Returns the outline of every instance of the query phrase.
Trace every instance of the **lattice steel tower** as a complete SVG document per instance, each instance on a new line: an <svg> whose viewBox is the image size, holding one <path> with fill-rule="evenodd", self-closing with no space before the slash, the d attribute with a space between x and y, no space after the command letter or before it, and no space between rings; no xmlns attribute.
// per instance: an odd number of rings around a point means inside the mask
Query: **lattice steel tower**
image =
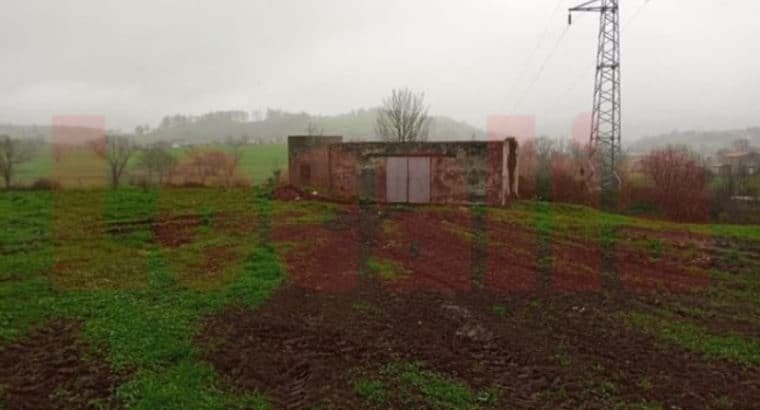
<svg viewBox="0 0 760 410"><path fill-rule="evenodd" d="M601 168L600 175L593 175L594 179L598 177L603 191L617 192L620 182L616 172L616 166L621 153L621 115L620 70L620 39L619 0L591 0L569 9L568 23L572 25L572 12L600 12L600 18L596 71L596 76L594 90L590 144L591 152L591 160L600 164Z"/></svg>

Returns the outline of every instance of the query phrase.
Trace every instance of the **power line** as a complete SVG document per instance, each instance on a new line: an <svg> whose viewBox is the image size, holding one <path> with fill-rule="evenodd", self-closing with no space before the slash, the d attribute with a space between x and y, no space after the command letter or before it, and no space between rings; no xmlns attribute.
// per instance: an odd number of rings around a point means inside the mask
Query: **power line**
<svg viewBox="0 0 760 410"><path fill-rule="evenodd" d="M548 63L556 52L569 31L569 27L565 27L565 28L555 43L553 48L543 61L533 79L525 90L515 102L512 108L512 112L516 112L516 108L519 106L532 89L535 84L537 83L544 71Z"/></svg>
<svg viewBox="0 0 760 410"><path fill-rule="evenodd" d="M509 97L513 96L517 90L518 85L520 81L528 71L528 67L542 45L551 28L554 26L554 19L561 7L564 0L558 0L540 37L534 48L531 51L527 59L524 60L524 64L520 71L518 71L518 75L514 80L509 90Z"/></svg>
<svg viewBox="0 0 760 410"><path fill-rule="evenodd" d="M644 0L640 6L637 9L628 19L623 25L621 29L621 31L626 29L632 22L635 18L636 19L639 15L650 2L652 0Z"/></svg>

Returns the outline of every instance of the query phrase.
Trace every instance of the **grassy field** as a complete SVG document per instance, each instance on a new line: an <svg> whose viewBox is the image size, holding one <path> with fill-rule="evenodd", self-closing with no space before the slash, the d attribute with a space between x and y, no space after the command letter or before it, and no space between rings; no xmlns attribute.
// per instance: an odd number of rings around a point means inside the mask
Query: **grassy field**
<svg viewBox="0 0 760 410"><path fill-rule="evenodd" d="M102 186L105 182L106 169L103 161L97 158L94 153L86 149L79 149L70 152L58 161L54 160L50 145L46 145L39 148L30 161L23 163L18 167L15 178L16 184L27 185L39 178L57 178L63 181L63 185L69 187L83 187ZM258 144L244 146L240 167L241 174L249 179L254 184L259 184L272 174L274 170L287 168L287 146L283 144ZM130 161L127 172L138 169L140 153L136 153ZM186 151L180 147L171 151L180 161L185 157ZM229 149L224 145L211 145L207 148L220 149Z"/></svg>
<svg viewBox="0 0 760 410"><path fill-rule="evenodd" d="M272 202L263 187L253 189L69 190L50 192L2 192L0 205L0 366L5 353L30 350L50 319L82 324L76 336L89 346L87 355L103 356L120 381L88 405L133 408L281 408L290 394L321 408L345 407L462 409L519 407L594 406L608 408L664 408L684 404L707 408L742 406L759 393L751 386L738 393L716 381L712 392L674 391L686 377L695 385L715 372L731 380L760 373L760 226L684 225L606 214L578 206L523 202L506 209L443 207L377 207L369 210L320 202ZM271 347L258 363L268 363L280 350L294 349L287 357L307 354L308 371L319 375L319 363L373 348L377 338L363 339L363 323L378 323L369 333L404 325L407 310L410 328L378 338L391 341L414 334L416 338L376 349L396 352L382 359L358 359L328 367L340 376L327 387L309 388L320 377L310 376L292 393L271 388L256 376L257 364L244 361ZM437 316L442 303L470 311L480 322L470 328L493 334L485 357L467 341L447 315ZM594 263L606 249L616 249L620 289L586 285L600 274ZM249 147L246 164L252 176L275 165L283 147ZM0 370L0 408L23 396L12 374ZM671 359L659 370L639 368L626 361L626 355ZM77 383L62 383L51 390L34 390L62 400L76 400ZM492 272L506 265L530 284L504 282ZM503 262L478 268L473 254L478 250ZM276 363L288 377L298 379L299 362ZM428 355L427 348L452 362L461 355L463 363L456 370ZM490 366L489 360L506 355L500 348L524 353ZM33 358L15 352L12 360L22 364ZM486 218L486 233L476 229L478 218ZM610 340L587 340L585 334L610 336ZM697 394L704 402L689 401L682 392ZM463 344L467 348L454 355L446 349ZM307 294L288 295L290 288L305 289ZM552 374L556 382L542 381L541 374ZM224 359L239 352L249 352L234 360ZM616 340L633 351L617 350ZM374 296L375 279L383 290ZM690 369L680 374L666 367ZM592 316L578 317L581 307ZM277 340L280 331L294 334ZM420 296L431 292L449 296Z"/></svg>

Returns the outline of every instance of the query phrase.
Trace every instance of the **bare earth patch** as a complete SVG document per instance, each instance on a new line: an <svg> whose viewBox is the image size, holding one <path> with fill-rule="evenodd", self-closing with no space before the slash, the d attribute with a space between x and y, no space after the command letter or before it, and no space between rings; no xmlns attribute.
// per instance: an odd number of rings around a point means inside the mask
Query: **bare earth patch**
<svg viewBox="0 0 760 410"><path fill-rule="evenodd" d="M80 326L78 322L55 320L33 329L27 336L9 345L0 348L0 392L0 403L5 403L8 409L67 409L112 408L118 407L113 395L115 389L124 379L123 375L114 372L104 358L78 337Z"/></svg>
<svg viewBox="0 0 760 410"><path fill-rule="evenodd" d="M193 236L197 227L201 224L201 218L196 215L190 215L186 216L179 216L171 217L165 216L158 219L154 224L154 230L157 240L162 246L170 248L178 247L185 244L192 242Z"/></svg>
<svg viewBox="0 0 760 410"><path fill-rule="evenodd" d="M495 408L610 408L616 405L655 402L679 408L714 408L727 401L742 406L760 401L760 370L709 359L665 346L645 334L620 322L618 313L630 302L595 294L567 294L539 300L473 292L448 296L438 293L392 294L380 284L368 282L352 294L330 295L294 287L283 288L256 313L235 307L207 318L196 341L209 362L232 383L246 390L260 390L270 395L278 408L299 409L320 405L329 408L362 408L361 398L351 389L354 378L370 374L390 362L415 362L465 384L477 391L493 390L499 393Z"/></svg>

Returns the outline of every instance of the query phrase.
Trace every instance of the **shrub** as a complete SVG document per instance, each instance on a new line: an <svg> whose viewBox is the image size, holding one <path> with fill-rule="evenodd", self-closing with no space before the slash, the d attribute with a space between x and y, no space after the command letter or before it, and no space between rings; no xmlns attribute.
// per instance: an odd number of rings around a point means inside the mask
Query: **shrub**
<svg viewBox="0 0 760 410"><path fill-rule="evenodd" d="M60 184L58 182L48 178L38 178L30 185L30 189L33 190L46 191L53 190L57 190L61 188Z"/></svg>
<svg viewBox="0 0 760 410"><path fill-rule="evenodd" d="M234 153L229 153L216 149L205 150L197 149L190 152L186 161L184 161L172 170L168 179L170 185L179 184L183 186L222 186L226 187L239 186L247 186L248 182L240 173L239 167L240 157Z"/></svg>
<svg viewBox="0 0 760 410"><path fill-rule="evenodd" d="M672 147L653 151L641 159L641 168L643 172L653 183L653 198L658 207L668 218L678 221L705 221L709 219L708 198L706 186L707 173L693 154L684 149Z"/></svg>

